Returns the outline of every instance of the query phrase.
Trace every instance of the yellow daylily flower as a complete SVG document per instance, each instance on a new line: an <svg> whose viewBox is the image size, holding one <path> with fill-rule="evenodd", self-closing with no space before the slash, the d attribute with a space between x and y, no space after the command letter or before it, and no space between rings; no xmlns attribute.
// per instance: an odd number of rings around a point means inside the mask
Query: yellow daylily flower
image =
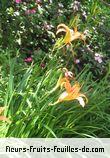
<svg viewBox="0 0 110 158"><path fill-rule="evenodd" d="M81 106L84 107L85 105L88 101L87 97L83 94L81 93L80 92L81 87L80 86L78 82L76 82L74 86L70 86L72 85L70 83L68 79L64 84L65 90L59 97L57 101L54 103L50 105L55 105L59 103L64 101L68 101L75 100L75 99L78 100ZM84 100L85 97L85 102Z"/></svg>
<svg viewBox="0 0 110 158"><path fill-rule="evenodd" d="M65 32L66 34L64 38L64 43L67 44L71 44L72 38L74 36L74 32L71 28L70 30L69 27L64 24L60 24L57 26L57 30L56 34L59 34L61 32Z"/></svg>
<svg viewBox="0 0 110 158"><path fill-rule="evenodd" d="M82 33L78 32L77 27L74 28L74 30L70 29L69 27L62 23L63 24L59 24L57 27L57 31L56 34L59 34L61 32L65 32L66 33L64 38L64 42L67 46L67 44L71 44L72 41L79 39L84 41L85 44L85 35Z"/></svg>
<svg viewBox="0 0 110 158"><path fill-rule="evenodd" d="M10 123L10 121L7 117L3 116L0 116L0 121L5 121ZM6 109L4 107L0 107L0 114Z"/></svg>

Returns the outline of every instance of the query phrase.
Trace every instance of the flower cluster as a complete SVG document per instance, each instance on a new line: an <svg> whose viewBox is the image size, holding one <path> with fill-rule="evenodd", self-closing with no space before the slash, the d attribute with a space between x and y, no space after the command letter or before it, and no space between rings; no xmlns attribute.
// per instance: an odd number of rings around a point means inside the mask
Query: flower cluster
<svg viewBox="0 0 110 158"><path fill-rule="evenodd" d="M81 6L81 3L80 2L75 0L73 4L72 5L74 12L80 11L79 10Z"/></svg>
<svg viewBox="0 0 110 158"><path fill-rule="evenodd" d="M25 11L25 14L29 15L30 14L35 14L36 13L36 9L29 9Z"/></svg>
<svg viewBox="0 0 110 158"><path fill-rule="evenodd" d="M100 53L95 53L94 59L99 63L102 63L103 62L102 57L103 59L103 55L99 54Z"/></svg>

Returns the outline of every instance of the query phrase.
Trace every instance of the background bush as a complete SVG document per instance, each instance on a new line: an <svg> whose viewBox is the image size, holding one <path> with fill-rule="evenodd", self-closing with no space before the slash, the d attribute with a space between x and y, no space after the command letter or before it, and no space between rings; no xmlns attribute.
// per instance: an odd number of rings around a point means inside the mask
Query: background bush
<svg viewBox="0 0 110 158"><path fill-rule="evenodd" d="M56 1L38 0L36 1L32 0L28 1L24 0L19 4L14 1L2 0L0 2L0 16L1 20L0 27L0 99L0 105L5 107L6 109L4 114L12 120L12 124L8 124L5 122L0 122L0 137L110 137L110 118L109 120L110 112L110 88L109 84L110 76L110 49L109 45L110 39L110 18L109 1L95 0L76 1L72 0L65 1L65 0ZM83 110L76 101L65 103L51 107L47 106L50 102L54 102L59 96L59 91L54 94L48 95L48 91L54 87L59 77L59 68L66 67L77 75L75 76L79 82L84 84L82 91L85 92L89 100L88 104ZM67 47L63 47L62 49L53 50L54 45L63 35L56 36L56 29L58 24L64 23L68 26L70 26L76 16L78 17L78 31L87 33L86 44L84 45L82 41L76 41L72 43L73 50ZM31 61L27 61L30 57ZM74 56L72 53L74 50Z"/></svg>
<svg viewBox="0 0 110 158"><path fill-rule="evenodd" d="M96 77L105 75L106 71L107 71L105 67L109 58L110 48L109 50L110 34L109 30L110 26L110 20L109 15L110 13L109 8L103 1L95 0L97 1L92 0L88 1L76 1L72 0L66 1L43 1L39 0L35 1L35 0L28 1L22 0L22 2L17 4L15 1L2 0L0 5L1 9L0 13L2 22L0 28L1 45L1 49L8 49L8 48L12 50L12 55L16 57L16 50L19 50L21 59L23 59L27 57L34 56L34 60L37 60L37 54L40 53L42 58L51 51L56 39L55 40L56 35L55 34L57 25L60 23L64 23L68 25L71 19L74 19L75 15L79 15L79 25L78 29L83 32L86 31L88 36L86 41L87 43L84 47L82 43L81 44L77 43L80 46L75 46L76 55L73 60L72 56L72 65L76 58L80 60L80 63L78 65L79 69L83 67L88 61L91 65L91 69ZM96 61L94 59L96 53L101 54L103 59L103 63L99 63ZM96 68L95 70L94 72L94 68Z"/></svg>

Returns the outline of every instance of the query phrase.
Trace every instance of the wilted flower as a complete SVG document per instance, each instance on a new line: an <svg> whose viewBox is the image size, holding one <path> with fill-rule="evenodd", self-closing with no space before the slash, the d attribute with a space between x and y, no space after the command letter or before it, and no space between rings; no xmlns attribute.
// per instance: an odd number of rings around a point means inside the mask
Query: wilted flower
<svg viewBox="0 0 110 158"><path fill-rule="evenodd" d="M67 68L63 68L64 74L67 79L71 79L69 78L73 79L73 74L70 70L69 72Z"/></svg>
<svg viewBox="0 0 110 158"><path fill-rule="evenodd" d="M18 4L22 2L22 0L16 0L14 1Z"/></svg>

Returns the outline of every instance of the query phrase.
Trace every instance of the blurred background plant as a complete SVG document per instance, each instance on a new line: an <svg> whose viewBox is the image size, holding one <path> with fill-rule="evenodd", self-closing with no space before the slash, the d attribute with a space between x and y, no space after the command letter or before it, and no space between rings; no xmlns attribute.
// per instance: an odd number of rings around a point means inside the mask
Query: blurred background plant
<svg viewBox="0 0 110 158"><path fill-rule="evenodd" d="M80 71L85 65L85 64L89 62L91 66L91 71L93 71L95 78L104 76L106 72L106 66L109 59L110 50L109 46L110 40L110 30L109 32L110 24L110 20L109 16L110 14L109 3L105 2L109 5L107 5L102 1L98 0L94 1L94 0L85 1L71 0L67 1L61 0L62 1L43 0L45 1L39 0L30 0L28 1L24 0L18 1L14 0L12 1L4 0L0 0L0 15L1 19L0 30L0 40L1 42L0 49L12 49L12 56L17 55L15 50L19 50L21 59L28 63L30 62L39 60L37 55L40 54L40 60L45 57L44 63L48 61L51 51L56 40L56 26L61 23L65 23L68 26L77 14L79 16L78 27L79 31L84 32L87 37L86 45L79 41L73 44L75 54L74 59L72 56L69 62L70 65L76 65ZM66 53L64 57L64 65L65 63L65 58L69 59L70 53ZM60 53L61 58L63 53ZM99 57L96 59L97 54Z"/></svg>

